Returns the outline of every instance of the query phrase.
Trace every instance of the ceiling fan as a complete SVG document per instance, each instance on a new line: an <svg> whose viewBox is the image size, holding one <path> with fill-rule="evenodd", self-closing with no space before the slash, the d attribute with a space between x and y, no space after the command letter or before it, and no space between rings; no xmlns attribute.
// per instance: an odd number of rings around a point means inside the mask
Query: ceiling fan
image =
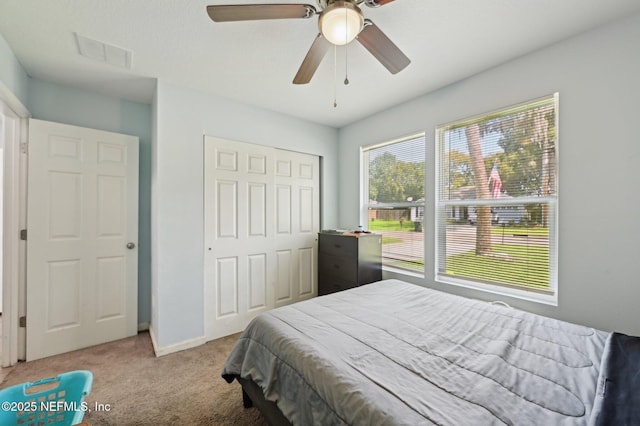
<svg viewBox="0 0 640 426"><path fill-rule="evenodd" d="M395 0L316 0L320 9L308 4L257 4L235 5L213 5L207 6L207 12L210 18L216 22L242 21L274 19L307 19L317 15L320 32L314 40L293 81L294 84L305 84L309 83L320 63L332 45L344 45L356 39L384 66L393 74L397 73L409 65L410 60L370 19L365 19L361 10L358 6L363 3L370 7L380 7Z"/></svg>

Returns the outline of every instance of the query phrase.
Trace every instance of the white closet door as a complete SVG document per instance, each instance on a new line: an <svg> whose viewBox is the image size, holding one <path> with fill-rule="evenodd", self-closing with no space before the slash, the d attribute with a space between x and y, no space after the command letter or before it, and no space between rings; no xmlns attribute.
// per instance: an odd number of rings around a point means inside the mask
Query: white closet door
<svg viewBox="0 0 640 426"><path fill-rule="evenodd" d="M274 150L270 148L206 137L205 147L205 284L207 335L211 339L241 331L255 315L272 307L273 291L273 222L270 215L273 210L273 197L269 195L273 187Z"/></svg>
<svg viewBox="0 0 640 426"><path fill-rule="evenodd" d="M276 263L277 267L276 288L276 306L292 303L317 295L317 236L319 229L319 157L310 155L278 149L276 161L276 184L275 188L276 204L275 218L276 222Z"/></svg>
<svg viewBox="0 0 640 426"><path fill-rule="evenodd" d="M204 141L205 173L204 197L205 215L205 290L206 336L210 340L241 331L257 315L280 304L290 303L317 294L316 284L317 252L316 234L319 226L318 157L284 151L273 148L226 140L207 136Z"/></svg>
<svg viewBox="0 0 640 426"><path fill-rule="evenodd" d="M138 138L131 136L30 119L29 130L28 174L27 267L27 361L127 337L137 333L137 280L138 256L136 247L138 236Z"/></svg>

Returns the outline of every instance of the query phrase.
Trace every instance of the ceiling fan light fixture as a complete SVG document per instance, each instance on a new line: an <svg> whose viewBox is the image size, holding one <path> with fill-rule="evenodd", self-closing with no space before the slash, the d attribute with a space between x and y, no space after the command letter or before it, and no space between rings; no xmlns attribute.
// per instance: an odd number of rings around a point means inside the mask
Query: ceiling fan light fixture
<svg viewBox="0 0 640 426"><path fill-rule="evenodd" d="M320 30L323 36L331 43L335 45L344 45L353 41L362 29L364 25L364 19L360 10L357 6L350 2L344 1L336 1L324 9L320 17L319 22Z"/></svg>

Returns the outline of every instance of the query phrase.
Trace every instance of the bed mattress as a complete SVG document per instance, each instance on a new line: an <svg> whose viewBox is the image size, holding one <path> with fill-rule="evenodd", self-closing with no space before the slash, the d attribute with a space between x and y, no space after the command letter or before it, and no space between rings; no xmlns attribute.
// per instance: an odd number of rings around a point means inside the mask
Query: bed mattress
<svg viewBox="0 0 640 426"><path fill-rule="evenodd" d="M591 418L603 353L609 333L501 306L456 296L396 280L386 280L272 310L254 319L241 336L227 360L222 375L228 382L239 376L260 385L267 400L275 401L279 409L293 424L342 425L587 425Z"/></svg>

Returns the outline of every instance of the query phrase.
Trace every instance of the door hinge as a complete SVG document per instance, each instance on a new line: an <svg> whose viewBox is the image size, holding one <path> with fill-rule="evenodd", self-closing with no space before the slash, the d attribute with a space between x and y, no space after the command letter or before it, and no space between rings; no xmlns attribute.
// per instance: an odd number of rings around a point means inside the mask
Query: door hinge
<svg viewBox="0 0 640 426"><path fill-rule="evenodd" d="M20 240L26 241L27 239L27 231L26 229L22 229L21 231L20 229Z"/></svg>
<svg viewBox="0 0 640 426"><path fill-rule="evenodd" d="M26 316L23 316L19 317L19 327L22 328L26 328L26 324L27 320Z"/></svg>

